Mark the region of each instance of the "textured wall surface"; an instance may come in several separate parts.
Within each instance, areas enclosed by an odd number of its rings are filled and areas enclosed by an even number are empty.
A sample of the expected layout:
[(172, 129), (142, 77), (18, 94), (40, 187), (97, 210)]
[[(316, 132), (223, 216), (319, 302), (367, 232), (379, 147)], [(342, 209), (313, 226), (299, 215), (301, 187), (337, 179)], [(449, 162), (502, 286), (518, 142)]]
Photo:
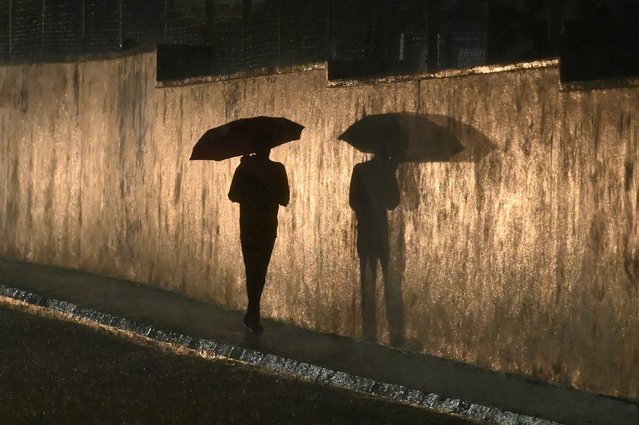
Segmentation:
[(464, 151), (446, 161), (400, 164), (397, 174), (401, 195), (400, 206), (389, 213), (391, 255), (389, 280), (377, 284), (379, 338), (389, 345), (391, 332), (403, 334), (405, 348), (585, 390), (639, 400), (639, 227), (638, 223), (639, 173), (634, 171), (639, 147), (639, 88), (560, 92), (557, 67), (469, 76), (328, 88), (323, 70), (162, 89), (155, 88), (155, 54), (150, 53), (106, 61), (0, 67), (0, 255), (142, 281), (234, 309), (244, 308), (244, 276), (239, 240), (238, 207), (226, 198), (236, 159), (220, 162), (188, 162), (192, 146), (205, 130), (237, 118), (259, 115), (285, 116), (306, 126), (301, 139), (275, 149), (271, 157), (286, 164), (292, 193), (290, 206), (279, 211), (280, 226), (263, 301), (263, 315), (309, 328), (357, 338), (362, 338), (361, 300), (354, 214), (347, 203), (352, 166), (368, 157), (335, 138), (366, 113), (417, 112), (441, 125), (464, 145)]

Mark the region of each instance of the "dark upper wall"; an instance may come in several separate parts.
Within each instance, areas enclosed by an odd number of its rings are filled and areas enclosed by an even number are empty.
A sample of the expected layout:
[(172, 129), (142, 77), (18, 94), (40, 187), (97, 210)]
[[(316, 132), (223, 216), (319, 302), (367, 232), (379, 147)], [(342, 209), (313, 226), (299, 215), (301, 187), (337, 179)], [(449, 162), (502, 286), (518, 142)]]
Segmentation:
[[(71, 64), (0, 66), (0, 255), (138, 280), (238, 310), (244, 307), (244, 277), (238, 233), (238, 207), (227, 200), (227, 192), (237, 159), (221, 162), (188, 162), (191, 148), (203, 131), (232, 119), (262, 114), (288, 117), (306, 126), (301, 140), (276, 148), (271, 157), (286, 164), (292, 192), (290, 205), (279, 212), (280, 227), (263, 302), (264, 315), (312, 329), (358, 338), (362, 336), (361, 300), (354, 215), (348, 204), (349, 184), (354, 166), (368, 157), (335, 138), (365, 114), (414, 111), (459, 140), (465, 150), (445, 160), (401, 164), (397, 172), (401, 204), (389, 214), (390, 280), (376, 291), (379, 341), (535, 379), (637, 400), (639, 352), (639, 227), (638, 223), (639, 177), (636, 166), (639, 150), (638, 89), (560, 92), (557, 66), (454, 78), (440, 78), (328, 88), (324, 69), (166, 89), (155, 88), (155, 54), (149, 53), (119, 59)], [(391, 332), (400, 332), (404, 342), (391, 341)]]
[(496, 0), (365, 0), (175, 0), (165, 1), (111, 0), (96, 2), (80, 0), (2, 0), (0, 4), (0, 59), (51, 60), (75, 55), (119, 52), (138, 46), (169, 44), (206, 46), (208, 51), (199, 59), (208, 66), (184, 67), (175, 75), (184, 77), (205, 74), (221, 75), (256, 68), (296, 65), (329, 60), (356, 63), (365, 75), (400, 74), (466, 67), (488, 63), (509, 63), (557, 56), (560, 12), (550, 0), (505, 2)]
[(336, 69), (347, 78), (420, 73), (488, 64), (505, 64), (561, 57), (561, 81), (586, 81), (639, 76), (639, 61), (635, 53), (639, 45), (639, 33), (635, 24), (639, 18), (639, 2), (632, 0), (591, 1), (587, 0), (428, 0), (219, 0), (173, 0), (165, 1), (107, 0), (98, 2), (83, 0), (0, 0), (0, 61), (9, 62), (59, 61), (84, 55), (112, 56), (155, 45), (199, 46), (191, 49), (170, 49), (160, 68), (160, 79), (171, 79), (210, 75), (226, 75), (249, 70), (305, 64), (323, 61), (337, 61)]

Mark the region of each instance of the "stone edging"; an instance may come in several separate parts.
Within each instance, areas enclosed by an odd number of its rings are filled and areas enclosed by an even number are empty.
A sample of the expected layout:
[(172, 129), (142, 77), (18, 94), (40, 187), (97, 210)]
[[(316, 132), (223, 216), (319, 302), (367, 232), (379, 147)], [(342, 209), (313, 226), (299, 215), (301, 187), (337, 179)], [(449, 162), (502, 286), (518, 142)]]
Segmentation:
[(5, 286), (0, 284), (0, 304), (36, 314), (70, 321), (94, 328), (99, 328), (138, 341), (146, 342), (164, 349), (183, 354), (187, 353), (210, 359), (223, 359), (236, 361), (262, 369), (268, 372), (287, 375), (308, 382), (339, 388), (389, 400), (446, 414), (452, 414), (482, 423), (504, 425), (561, 425), (556, 422), (515, 413), (451, 398), (445, 398), (433, 393), (427, 393), (400, 385), (385, 383), (287, 358), (217, 341), (197, 338), (176, 332), (163, 330), (124, 318), (80, 307), (67, 301), (52, 299), (30, 292)]

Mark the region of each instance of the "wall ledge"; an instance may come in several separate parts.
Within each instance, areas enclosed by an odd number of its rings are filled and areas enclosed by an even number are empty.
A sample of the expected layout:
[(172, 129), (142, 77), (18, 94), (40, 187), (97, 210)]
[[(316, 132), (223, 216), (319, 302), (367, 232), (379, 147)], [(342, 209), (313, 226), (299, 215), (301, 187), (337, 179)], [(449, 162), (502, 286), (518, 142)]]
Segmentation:
[(544, 60), (503, 65), (484, 65), (470, 68), (445, 70), (433, 73), (422, 73), (392, 76), (377, 77), (353, 79), (338, 79), (329, 81), (328, 87), (347, 87), (361, 85), (371, 85), (383, 83), (390, 83), (430, 79), (443, 79), (497, 73), (510, 72), (534, 69), (559, 67), (559, 59), (552, 59), (550, 60)]
[(327, 87), (331, 88), (394, 83), (427, 79), (439, 79), (460, 77), (545, 68), (559, 67), (559, 59), (553, 59), (502, 65), (487, 65), (461, 69), (453, 69), (441, 71), (434, 73), (415, 73), (391, 76), (379, 76), (363, 78), (328, 80), (328, 72), (331, 62), (318, 62), (292, 66), (269, 68), (262, 68), (238, 72), (233, 74), (209, 76), (200, 76), (168, 80), (156, 80), (156, 88), (166, 88), (190, 85), (203, 84), (242, 79), (319, 70), (325, 70), (327, 74)]
[(166, 88), (200, 84), (204, 84), (241, 79), (270, 76), (283, 74), (298, 73), (317, 70), (326, 70), (327, 66), (326, 62), (317, 62), (308, 64), (269, 68), (261, 68), (243, 71), (225, 75), (205, 76), (199, 76), (167, 80), (156, 80), (156, 88)]
[(609, 89), (622, 89), (634, 87), (639, 87), (639, 78), (616, 78), (614, 79), (583, 81), (565, 82), (560, 83), (560, 91), (564, 92), (579, 91), (604, 90)]
[(71, 54), (63, 56), (55, 55), (44, 55), (40, 54), (0, 60), (0, 66), (16, 66), (64, 63), (62, 64), (92, 62), (101, 62), (115, 60), (127, 57), (149, 53), (157, 51), (155, 45), (144, 45), (124, 49), (117, 51), (112, 51), (97, 53)]

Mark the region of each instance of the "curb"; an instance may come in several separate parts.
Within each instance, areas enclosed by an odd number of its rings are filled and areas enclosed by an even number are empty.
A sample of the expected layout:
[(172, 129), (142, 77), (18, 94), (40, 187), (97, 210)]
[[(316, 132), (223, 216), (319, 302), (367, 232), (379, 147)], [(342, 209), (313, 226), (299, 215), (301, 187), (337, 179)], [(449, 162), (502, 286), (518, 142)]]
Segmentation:
[(172, 331), (167, 331), (121, 317), (85, 308), (63, 300), (50, 299), (35, 293), (0, 285), (0, 305), (21, 309), (31, 313), (74, 322), (82, 325), (101, 329), (140, 342), (149, 342), (156, 346), (181, 354), (192, 354), (208, 359), (222, 359), (236, 361), (259, 368), (268, 372), (290, 376), (302, 381), (334, 387), (388, 400), (445, 414), (450, 414), (483, 423), (501, 425), (561, 425), (556, 422), (506, 411), (453, 398), (446, 398), (434, 393), (427, 393), (400, 385), (387, 383), (287, 358), (213, 340), (198, 338)]

